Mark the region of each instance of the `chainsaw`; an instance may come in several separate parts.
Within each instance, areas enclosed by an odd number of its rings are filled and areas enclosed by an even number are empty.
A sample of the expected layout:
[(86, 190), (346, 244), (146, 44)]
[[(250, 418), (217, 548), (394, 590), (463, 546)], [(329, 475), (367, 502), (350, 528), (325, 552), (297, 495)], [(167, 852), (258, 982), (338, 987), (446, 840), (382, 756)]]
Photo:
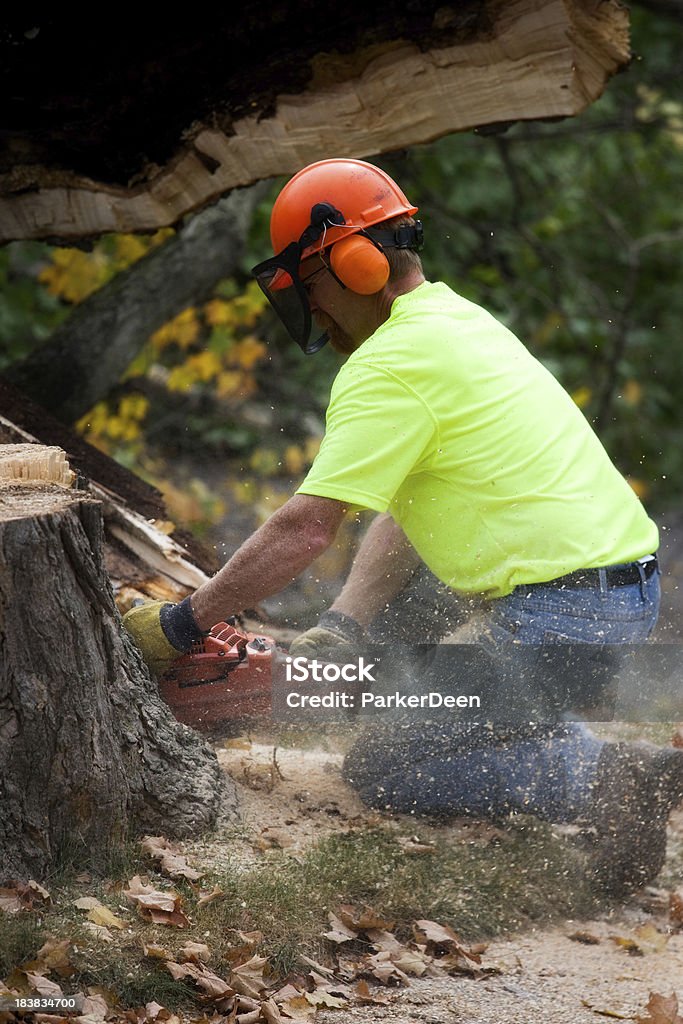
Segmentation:
[(159, 681), (160, 693), (178, 720), (201, 731), (212, 732), (218, 727), (240, 719), (271, 714), (273, 670), (276, 645), (272, 638), (245, 632), (226, 622), (220, 622), (187, 653), (174, 661)]

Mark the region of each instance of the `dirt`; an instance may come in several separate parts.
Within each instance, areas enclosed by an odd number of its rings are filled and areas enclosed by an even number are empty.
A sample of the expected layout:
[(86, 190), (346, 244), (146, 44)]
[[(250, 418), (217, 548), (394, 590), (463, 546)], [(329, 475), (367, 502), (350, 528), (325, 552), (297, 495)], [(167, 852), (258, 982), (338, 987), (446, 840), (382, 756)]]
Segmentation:
[[(489, 943), (482, 964), (499, 972), (476, 979), (462, 976), (426, 980), (411, 979), (409, 987), (376, 990), (388, 1004), (357, 1005), (349, 1009), (319, 1012), (315, 1020), (325, 1024), (354, 1024), (374, 1020), (397, 1024), (578, 1024), (610, 1019), (634, 1020), (643, 1014), (651, 992), (669, 995), (675, 991), (683, 1011), (683, 932), (671, 932), (668, 916), (668, 892), (681, 885), (683, 856), (683, 808), (672, 816), (669, 832), (669, 858), (655, 888), (651, 888), (593, 921), (564, 921), (561, 927), (539, 929)], [(325, 835), (379, 824), (405, 829), (405, 821), (370, 812), (341, 778), (342, 754), (333, 751), (273, 748), (270, 744), (231, 739), (218, 747), (219, 761), (237, 784), (242, 817), (240, 827), (221, 843), (194, 844), (192, 851), (203, 864), (241, 863), (247, 866), (260, 858), (269, 847), (282, 847), (294, 856)], [(458, 832), (473, 829), (470, 821), (448, 826), (455, 840)], [(636, 948), (629, 950), (623, 942), (636, 939)], [(493, 831), (494, 827), (482, 823), (478, 828)]]

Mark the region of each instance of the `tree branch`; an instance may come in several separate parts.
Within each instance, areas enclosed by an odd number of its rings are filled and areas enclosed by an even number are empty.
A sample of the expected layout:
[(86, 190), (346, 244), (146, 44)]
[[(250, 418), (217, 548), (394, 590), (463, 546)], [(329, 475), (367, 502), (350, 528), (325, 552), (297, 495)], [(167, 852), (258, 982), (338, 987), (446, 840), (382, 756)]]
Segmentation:
[(248, 189), (236, 190), (189, 221), (178, 234), (116, 277), (81, 304), (41, 347), (20, 363), (5, 371), (5, 378), (64, 422), (72, 422), (108, 394), (154, 331), (189, 305), (207, 299), (218, 281), (232, 274), (237, 268), (243, 253), (244, 241), (254, 207), (267, 189), (265, 182)]

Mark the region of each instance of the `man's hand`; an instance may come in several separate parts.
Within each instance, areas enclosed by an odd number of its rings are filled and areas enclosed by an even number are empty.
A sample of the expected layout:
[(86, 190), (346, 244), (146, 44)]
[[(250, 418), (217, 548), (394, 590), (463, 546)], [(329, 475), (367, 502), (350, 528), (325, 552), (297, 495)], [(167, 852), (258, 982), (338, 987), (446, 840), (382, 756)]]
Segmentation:
[(327, 661), (345, 661), (357, 651), (359, 645), (365, 640), (365, 633), (361, 625), (349, 616), (330, 610), (321, 616), (317, 625), (294, 639), (290, 646), (290, 654), (296, 657), (317, 658)]
[(171, 644), (163, 630), (160, 619), (161, 608), (172, 607), (168, 602), (155, 601), (130, 609), (123, 618), (123, 624), (136, 643), (153, 678), (159, 678), (176, 659), (183, 653)]

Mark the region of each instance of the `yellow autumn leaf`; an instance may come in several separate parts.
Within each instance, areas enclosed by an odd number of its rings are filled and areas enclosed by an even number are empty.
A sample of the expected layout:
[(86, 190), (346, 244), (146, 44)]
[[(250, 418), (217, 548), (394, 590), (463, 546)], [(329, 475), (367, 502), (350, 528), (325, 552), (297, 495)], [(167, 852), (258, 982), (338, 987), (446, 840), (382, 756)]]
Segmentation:
[(133, 393), (123, 397), (119, 403), (118, 411), (120, 416), (125, 419), (131, 419), (139, 421), (145, 418), (149, 408), (149, 401), (145, 396), (139, 393)]
[(622, 390), (623, 399), (630, 405), (634, 406), (638, 405), (642, 397), (642, 386), (636, 379), (629, 379), (625, 384)]
[(86, 253), (76, 249), (59, 248), (52, 253), (52, 263), (41, 272), (38, 279), (46, 285), (50, 293), (76, 304), (81, 302), (100, 287), (110, 275), (106, 258), (102, 253), (96, 250), (91, 253)]
[(109, 909), (102, 905), (91, 908), (87, 915), (88, 919), (97, 925), (109, 928), (113, 928), (121, 930), (125, 928), (125, 924), (122, 919), (113, 914)]
[(226, 398), (231, 396), (238, 392), (243, 381), (243, 377), (242, 373), (236, 370), (227, 370), (222, 372), (217, 376), (216, 383), (216, 391), (218, 396), (222, 398)]
[(585, 408), (591, 399), (592, 395), (592, 389), (586, 386), (581, 386), (573, 392), (571, 396), (576, 405), (581, 409)]
[(295, 445), (290, 445), (285, 449), (284, 456), (284, 463), (288, 472), (293, 475), (298, 475), (303, 471), (305, 464), (305, 458), (301, 448)]
[(251, 370), (261, 358), (265, 357), (267, 350), (265, 344), (255, 337), (250, 335), (237, 343), (233, 348), (231, 355), (240, 367), (246, 370)]
[(155, 349), (159, 351), (171, 343), (176, 343), (181, 349), (186, 349), (197, 339), (200, 329), (200, 324), (194, 307), (188, 307), (158, 330), (151, 336), (151, 341)]
[(204, 318), (211, 326), (230, 325), (235, 322), (231, 304), (223, 299), (216, 298), (211, 300), (204, 305)]
[(117, 235), (115, 241), (115, 247), (116, 259), (125, 267), (130, 266), (146, 254), (150, 247), (150, 240), (131, 234), (124, 234), (122, 235)]
[(650, 487), (648, 483), (642, 479), (629, 476), (626, 478), (629, 485), (635, 493), (641, 500), (647, 498), (650, 490)]

